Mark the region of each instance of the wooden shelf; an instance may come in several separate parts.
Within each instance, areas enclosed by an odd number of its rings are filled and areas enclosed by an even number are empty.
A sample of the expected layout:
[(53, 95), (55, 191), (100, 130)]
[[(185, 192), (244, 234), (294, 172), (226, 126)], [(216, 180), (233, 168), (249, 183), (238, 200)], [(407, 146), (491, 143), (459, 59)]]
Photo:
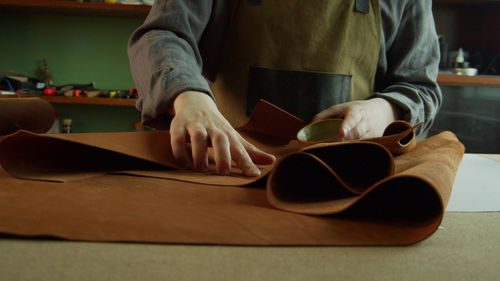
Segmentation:
[(472, 85), (495, 86), (500, 87), (500, 76), (481, 75), (473, 76), (446, 75), (439, 74), (437, 81), (438, 83), (444, 85), (456, 85), (461, 86)]
[(0, 0), (0, 11), (21, 12), (67, 14), (75, 15), (106, 16), (133, 17), (145, 17), (148, 13), (151, 7), (147, 5), (135, 5), (113, 4), (90, 2), (64, 1), (58, 0)]
[[(96, 98), (74, 97), (56, 96), (34, 95), (0, 95), (0, 98), (12, 98), (35, 97), (39, 97), (51, 103), (78, 104), (108, 105), (113, 106), (135, 106), (136, 102), (136, 99), (106, 98)], [(500, 87), (500, 76), (476, 75), (478, 76), (464, 76), (440, 74), (438, 77), (437, 82), (441, 85), (470, 86), (487, 86)]]
[(0, 98), (17, 98), (34, 97), (38, 97), (43, 99), (51, 103), (77, 104), (86, 104), (99, 105), (122, 106), (135, 106), (136, 99), (109, 98), (96, 98), (74, 97), (56, 96), (34, 95), (1, 95)]

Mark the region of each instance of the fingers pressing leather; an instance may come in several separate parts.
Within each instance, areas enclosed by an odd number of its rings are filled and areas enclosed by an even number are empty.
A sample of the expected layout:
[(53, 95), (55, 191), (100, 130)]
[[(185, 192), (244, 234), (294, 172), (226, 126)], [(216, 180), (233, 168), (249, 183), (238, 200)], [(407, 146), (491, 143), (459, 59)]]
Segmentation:
[(271, 154), (269, 154), (259, 149), (252, 144), (247, 141), (240, 136), (240, 140), (248, 154), (253, 162), (253, 163), (257, 164), (266, 165), (271, 164), (277, 159)]
[(230, 149), (232, 158), (245, 175), (250, 176), (260, 176), (260, 170), (257, 168), (248, 154), (245, 148), (237, 136), (235, 136), (236, 132), (235, 134), (229, 134), (228, 136), (230, 144)]
[(215, 159), (217, 173), (223, 175), (229, 175), (231, 166), (231, 160), (230, 145), (229, 140), (225, 133), (218, 130), (212, 132), (211, 139), (212, 145), (214, 152), (214, 161)]
[(208, 158), (207, 143), (207, 139), (208, 135), (206, 129), (198, 123), (188, 126), (187, 130), (190, 137), (192, 153), (193, 164), (195, 169), (200, 170), (206, 170), (208, 167)]
[(170, 131), (171, 143), (172, 152), (175, 159), (179, 164), (186, 167), (190, 167), (191, 163), (188, 156), (186, 148), (186, 129), (182, 126), (173, 126)]

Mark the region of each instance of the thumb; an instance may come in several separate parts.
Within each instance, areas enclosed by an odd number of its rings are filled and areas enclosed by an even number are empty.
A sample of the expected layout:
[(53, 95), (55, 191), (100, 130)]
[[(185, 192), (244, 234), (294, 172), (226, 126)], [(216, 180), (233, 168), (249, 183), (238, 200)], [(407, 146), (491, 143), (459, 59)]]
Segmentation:
[(361, 121), (361, 114), (357, 114), (357, 112), (355, 111), (348, 111), (345, 116), (339, 128), (339, 135), (343, 137), (345, 139), (356, 139), (360, 138), (357, 126), (358, 126)]

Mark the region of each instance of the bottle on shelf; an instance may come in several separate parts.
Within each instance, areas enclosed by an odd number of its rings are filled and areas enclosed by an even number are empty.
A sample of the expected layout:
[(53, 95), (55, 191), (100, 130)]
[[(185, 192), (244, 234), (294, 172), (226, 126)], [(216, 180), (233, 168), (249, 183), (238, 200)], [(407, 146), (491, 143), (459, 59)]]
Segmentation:
[(62, 133), (71, 133), (71, 129), (72, 119), (68, 118), (64, 118), (62, 124), (63, 124)]
[(455, 75), (475, 76), (477, 74), (478, 70), (474, 68), (469, 67), (469, 62), (465, 60), (465, 56), (464, 52), (462, 48), (459, 48), (457, 55), (455, 59), (454, 67), (452, 71)]

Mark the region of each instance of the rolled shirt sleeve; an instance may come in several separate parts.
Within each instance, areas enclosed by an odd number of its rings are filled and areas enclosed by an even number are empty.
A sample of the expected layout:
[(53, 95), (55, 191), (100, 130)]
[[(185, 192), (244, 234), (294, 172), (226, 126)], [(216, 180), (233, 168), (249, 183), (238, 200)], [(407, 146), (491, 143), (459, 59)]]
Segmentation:
[(204, 92), (212, 96), (209, 84), (202, 74), (203, 63), (198, 45), (211, 14), (212, 0), (157, 0), (153, 5), (143, 25), (136, 29), (129, 39), (128, 52), (132, 74), (138, 90), (139, 96), (136, 106), (142, 113), (142, 120), (145, 125), (160, 129), (165, 129), (169, 127), (170, 119), (167, 112), (174, 99), (179, 93), (190, 90), (194, 90)]
[(438, 39), (436, 32), (432, 11), (432, 0), (414, 0), (410, 1), (390, 0), (381, 0), (383, 38), (376, 78), (376, 93), (371, 97), (381, 97), (386, 99), (400, 107), (404, 113), (403, 119), (413, 124), (424, 123), (416, 132), (420, 133), (430, 128), (442, 102), (442, 93), (436, 81), (438, 73), (440, 55)]

